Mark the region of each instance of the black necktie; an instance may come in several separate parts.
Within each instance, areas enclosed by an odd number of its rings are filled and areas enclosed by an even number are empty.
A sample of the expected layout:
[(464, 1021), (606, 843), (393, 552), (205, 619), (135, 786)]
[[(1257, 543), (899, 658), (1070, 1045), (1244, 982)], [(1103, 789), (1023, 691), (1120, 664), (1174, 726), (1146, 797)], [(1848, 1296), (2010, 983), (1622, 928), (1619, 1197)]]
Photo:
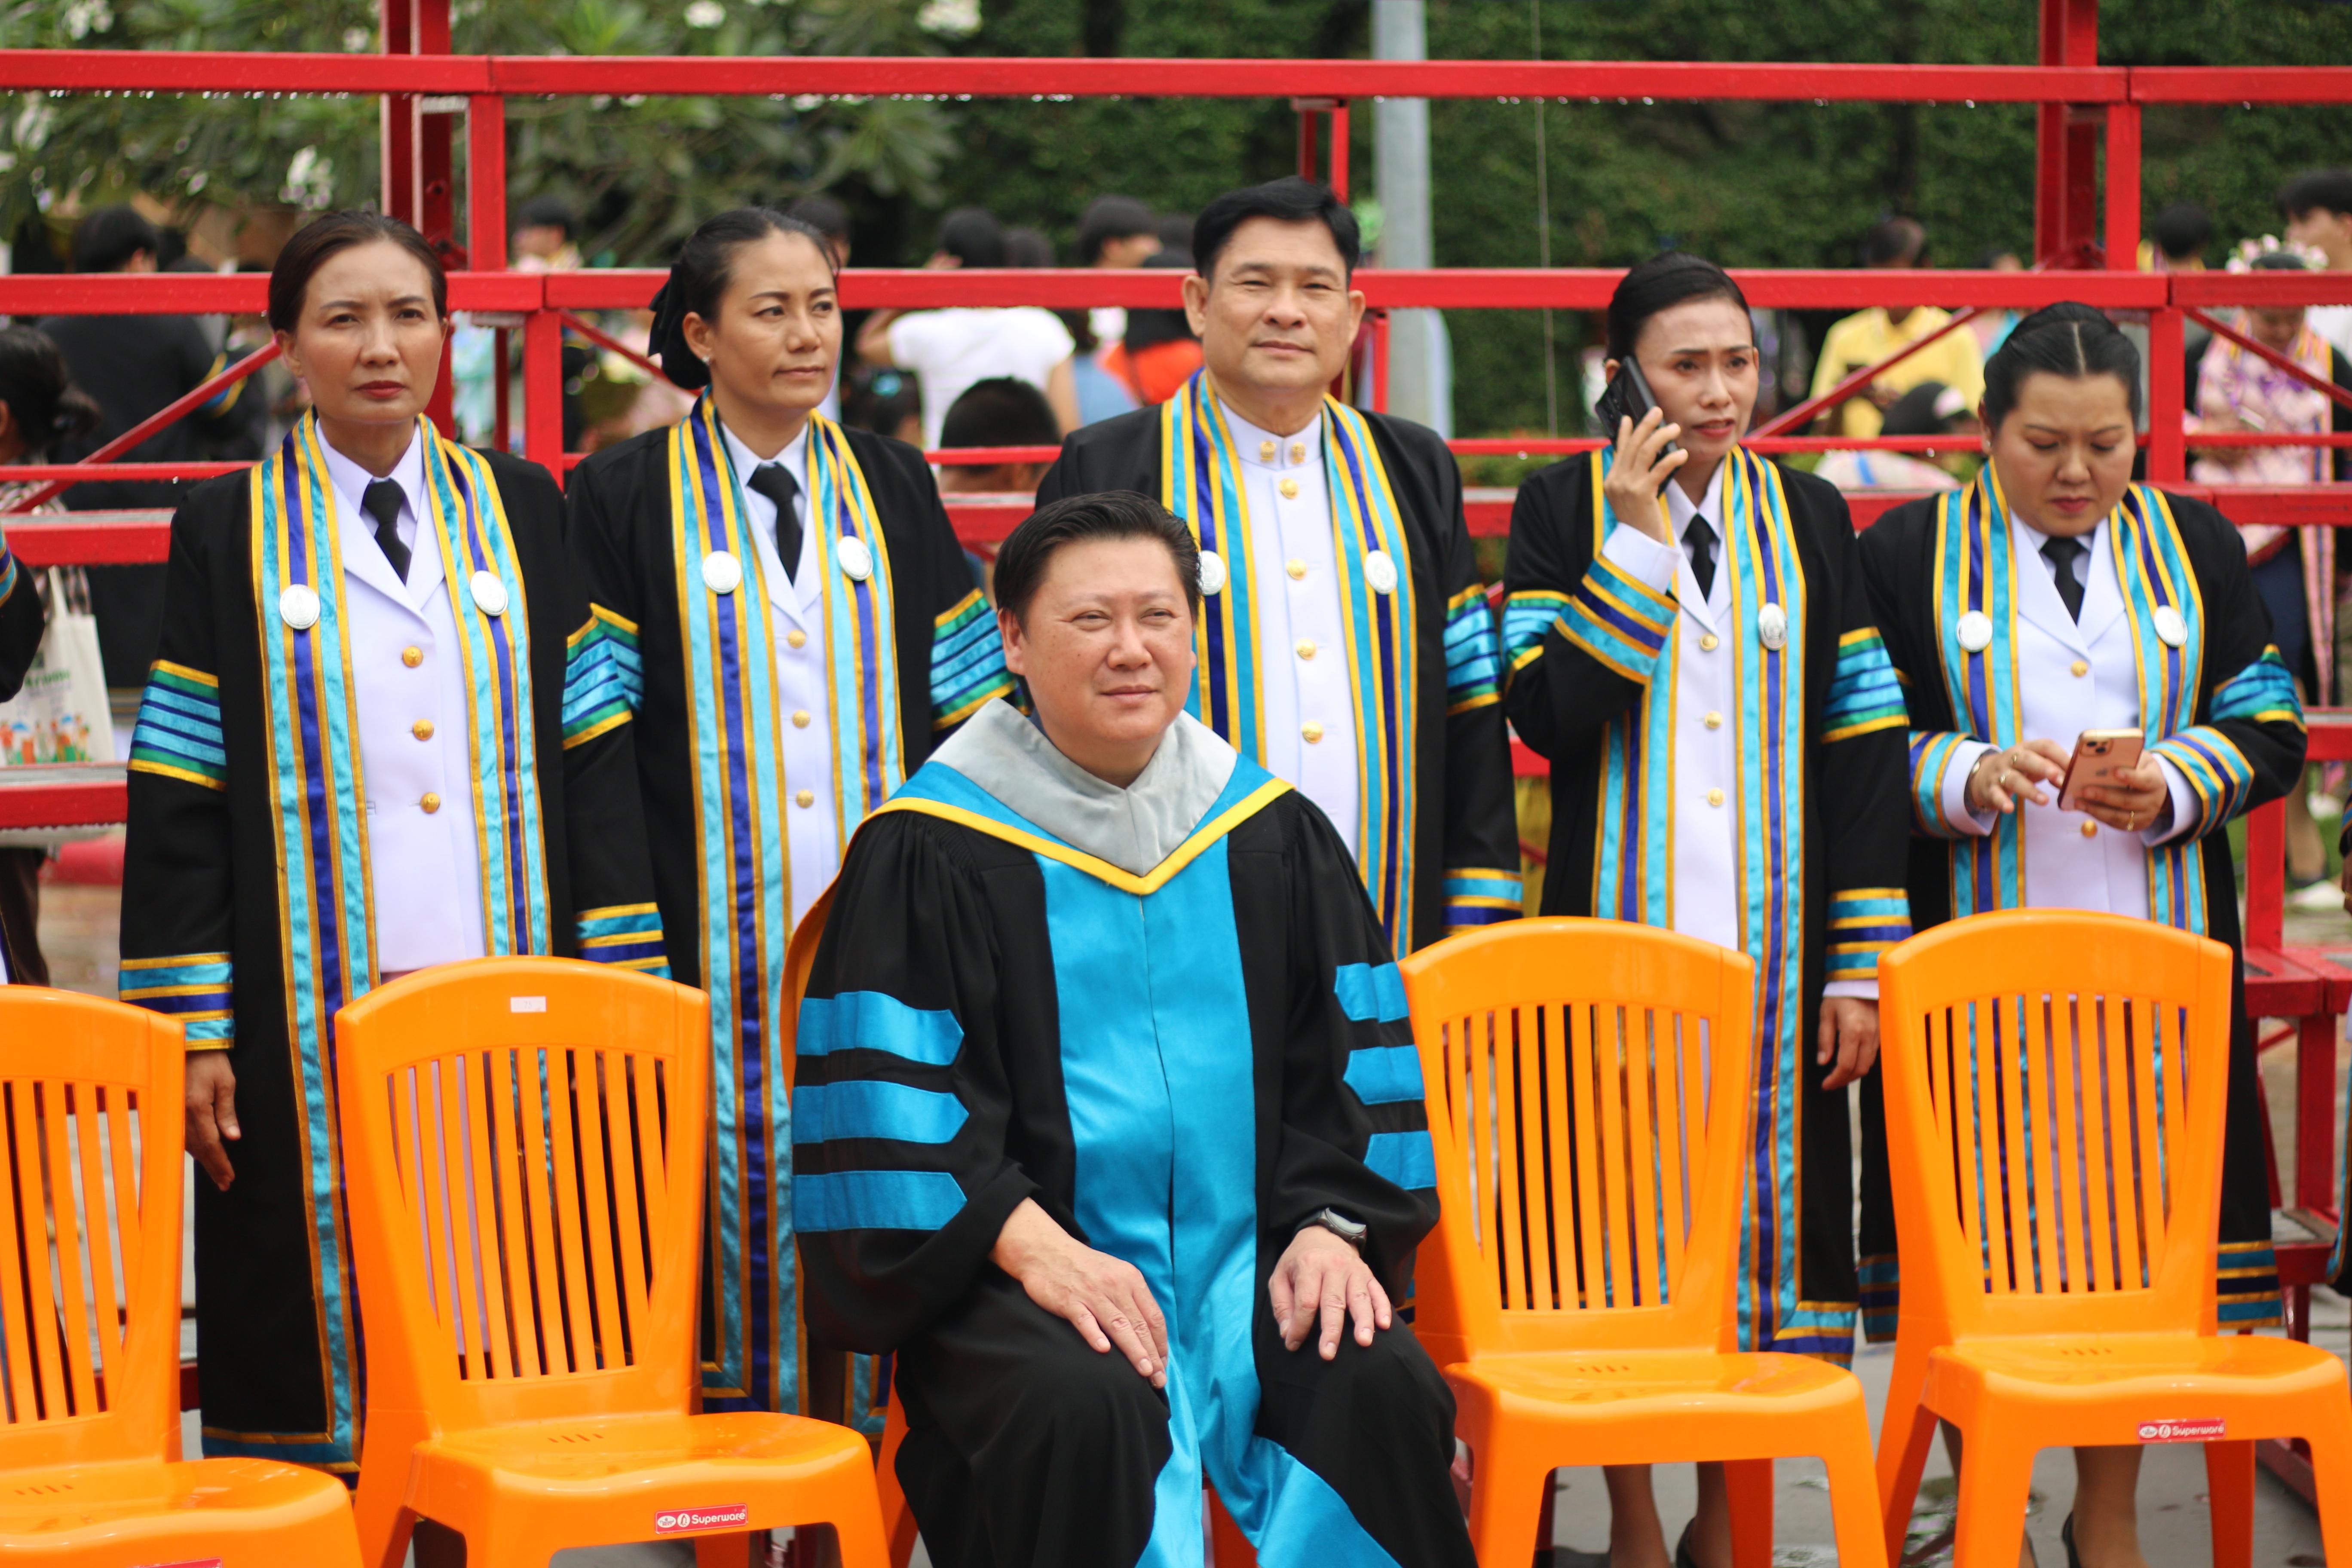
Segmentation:
[(2071, 616), (2079, 623), (2085, 588), (2075, 573), (2075, 563), (2088, 552), (2080, 538), (2054, 537), (2046, 541), (2041, 552), (2055, 569), (2055, 585)]
[(1704, 517), (1694, 516), (1684, 535), (1684, 544), (1689, 557), (1693, 574), (1703, 601), (1710, 596), (1716, 566), (1714, 548), (1716, 538), (1715, 531)]
[(375, 539), (395, 574), (404, 583), (411, 561), (411, 550), (400, 538), (396, 523), (404, 503), (404, 492), (396, 483), (388, 479), (374, 479), (365, 487), (362, 499), (362, 508), (375, 519)]
[(749, 479), (749, 488), (772, 501), (776, 509), (775, 540), (778, 554), (787, 579), (795, 574), (802, 550), (802, 529), (793, 505), (800, 488), (790, 471), (780, 463), (772, 462), (760, 465)]

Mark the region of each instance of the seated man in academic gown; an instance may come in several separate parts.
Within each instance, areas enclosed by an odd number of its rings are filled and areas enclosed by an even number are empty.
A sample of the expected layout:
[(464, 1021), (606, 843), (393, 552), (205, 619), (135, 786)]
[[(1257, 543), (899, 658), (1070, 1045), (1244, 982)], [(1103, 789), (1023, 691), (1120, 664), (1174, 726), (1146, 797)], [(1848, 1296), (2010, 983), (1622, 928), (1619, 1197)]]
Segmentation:
[(1201, 551), (1205, 609), (1195, 626), (1199, 679), (1191, 711), (1222, 738), (1314, 801), (1339, 832), (1398, 954), (1520, 913), (1520, 858), (1500, 688), (1500, 651), (1465, 519), (1460, 475), (1444, 439), (1424, 426), (1345, 405), (1328, 391), (1346, 371), (1365, 304), (1351, 280), (1360, 245), (1356, 219), (1328, 188), (1295, 176), (1221, 195), (1196, 219), (1184, 300), (1203, 365), (1167, 403), (1075, 431), (1036, 489), (1041, 506), (1066, 496), (1128, 489), (1155, 498), (1187, 524)]
[(1189, 530), (1143, 496), (1111, 493), (1048, 505), (1015, 530), (997, 561), (998, 613), (1009, 665), (1026, 679), (1037, 718), (990, 702), (858, 830), (835, 890), (797, 1030), (795, 1212), (813, 1332), (864, 1352), (894, 1352), (908, 1429), (897, 1468), (934, 1562), (945, 1568), (1055, 1568), (1200, 1560), (1203, 1481), (1213, 1485), (1265, 1564), (1472, 1564), (1447, 1468), (1454, 1453), (1452, 1396), (1390, 1306), (1436, 1215), (1433, 1163), (1400, 974), (1345, 843), (1318, 808), (1182, 712), (1192, 673), (1199, 557)]

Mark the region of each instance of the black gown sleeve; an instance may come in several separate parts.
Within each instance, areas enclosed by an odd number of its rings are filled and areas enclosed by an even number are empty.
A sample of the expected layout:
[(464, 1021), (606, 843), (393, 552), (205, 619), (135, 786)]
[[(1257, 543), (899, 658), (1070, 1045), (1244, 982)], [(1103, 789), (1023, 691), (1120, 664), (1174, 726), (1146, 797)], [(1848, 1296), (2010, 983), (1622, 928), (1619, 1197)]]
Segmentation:
[(0, 702), (15, 697), (40, 645), (46, 624), (45, 611), (33, 573), (16, 559), (7, 547), (5, 531), (0, 531)]
[(231, 763), (224, 733), (219, 668), (216, 574), (236, 573), (236, 562), (214, 560), (204, 516), (231, 494), (242, 500), (242, 476), (232, 491), (198, 490), (173, 519), (157, 661), (152, 666), (128, 760), (128, 799), (121, 943), (121, 998), (181, 1018), (190, 1050), (232, 1047), (232, 859), (228, 783)]
[(533, 576), (531, 636), (562, 644), (562, 738), (564, 853), (569, 870), (574, 925), (571, 942), (579, 957), (667, 978), (668, 971), (643, 817), (627, 674), (635, 665), (633, 634), (625, 643), (614, 623), (593, 613), (578, 571), (562, 545), (565, 502), (543, 468), (520, 459), (491, 457), (509, 521), (531, 539)]
[(1445, 926), (1449, 933), (1517, 918), (1521, 912), (1520, 859), (1510, 756), (1502, 705), (1500, 647), (1466, 522), (1459, 470), (1450, 452), (1433, 435), (1421, 465), (1436, 482), (1436, 578), (1447, 598), (1444, 629), (1446, 714), (1443, 866)]
[(1438, 1219), (1436, 1176), (1419, 1066), (1399, 971), (1350, 854), (1319, 810), (1301, 806), (1285, 847), (1289, 891), (1290, 1011), (1284, 1045), (1280, 1138), (1265, 1221), (1276, 1256), (1289, 1235), (1326, 1207), (1369, 1228), (1362, 1253), (1391, 1294), (1401, 1297), (1412, 1252)]
[(797, 1025), (795, 1043), (793, 1221), (807, 1283), (811, 1332), (828, 1343), (871, 1353), (893, 1350), (967, 1294), (984, 1268), (1006, 1220), (1024, 1199), (1043, 1194), (1006, 1150), (1013, 1103), (1001, 1029), (996, 919), (980, 876), (959, 853), (952, 837), (965, 830), (908, 812), (873, 816), (856, 836), (840, 875)]
[(1578, 488), (1589, 484), (1589, 462), (1580, 457), (1532, 477), (1522, 485), (1515, 501), (1506, 572), (1506, 600), (1502, 632), (1506, 715), (1521, 741), (1556, 764), (1591, 748), (1609, 721), (1635, 706), (1660, 668), (1678, 609), (1675, 601), (1623, 573), (1594, 550), (1591, 506), (1582, 501)]
[(1836, 659), (1822, 712), (1818, 773), (1829, 901), (1824, 976), (1827, 984), (1875, 984), (1878, 956), (1911, 934), (1907, 877), (1909, 824), (1906, 803), (1908, 792), (1907, 718), (1903, 692), (1880, 630), (1864, 573), (1859, 544), (1845, 501), (1833, 488), (1807, 475), (1785, 474), (1793, 515), (1801, 512), (1811, 525), (1831, 593), (1814, 601), (1834, 616)]
[(2186, 497), (2167, 496), (2189, 552), (2204, 611), (2204, 674), (2197, 722), (2147, 748), (2182, 773), (2195, 798), (2198, 818), (2182, 837), (2201, 838), (2224, 831), (2232, 818), (2285, 795), (2303, 773), (2307, 740), (2305, 722), (2294, 680), (2272, 640), (2271, 625), (2248, 567), (2234, 528), (2216, 509)]
[(921, 610), (929, 618), (929, 745), (935, 745), (991, 700), (1012, 694), (1013, 689), (993, 610), (972, 576), (971, 565), (944, 507), (934, 475), (916, 449), (893, 442), (890, 448), (914, 497), (915, 537), (922, 557), (922, 574), (934, 589)]

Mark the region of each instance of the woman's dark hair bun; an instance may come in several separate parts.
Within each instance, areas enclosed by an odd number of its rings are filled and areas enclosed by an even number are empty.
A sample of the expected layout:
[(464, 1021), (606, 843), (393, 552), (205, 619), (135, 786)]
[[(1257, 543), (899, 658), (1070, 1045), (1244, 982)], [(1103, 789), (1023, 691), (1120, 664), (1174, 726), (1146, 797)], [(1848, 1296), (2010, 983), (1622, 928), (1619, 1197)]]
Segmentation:
[(2122, 384), (2135, 425), (2139, 420), (2143, 405), (2139, 352), (2132, 341), (2100, 310), (2078, 301), (2059, 301), (2023, 317), (1984, 367), (1984, 424), (1989, 430), (1996, 430), (2016, 406), (2022, 382), (2035, 373), (2050, 374), (2074, 380), (2110, 374)]
[(1612, 293), (1606, 315), (1607, 356), (1622, 362), (1632, 354), (1643, 325), (1664, 310), (1696, 300), (1723, 297), (1747, 313), (1749, 308), (1739, 287), (1719, 265), (1691, 253), (1666, 250), (1637, 265), (1627, 272)]
[(710, 382), (709, 367), (693, 353), (685, 337), (684, 320), (690, 314), (712, 320), (730, 283), (735, 254), (743, 247), (778, 233), (800, 235), (809, 240), (836, 276), (840, 263), (831, 241), (813, 224), (772, 208), (753, 206), (733, 209), (712, 217), (697, 227), (681, 247), (667, 279), (650, 303), (655, 318), (649, 332), (648, 353), (660, 361), (667, 377), (682, 389), (698, 392)]

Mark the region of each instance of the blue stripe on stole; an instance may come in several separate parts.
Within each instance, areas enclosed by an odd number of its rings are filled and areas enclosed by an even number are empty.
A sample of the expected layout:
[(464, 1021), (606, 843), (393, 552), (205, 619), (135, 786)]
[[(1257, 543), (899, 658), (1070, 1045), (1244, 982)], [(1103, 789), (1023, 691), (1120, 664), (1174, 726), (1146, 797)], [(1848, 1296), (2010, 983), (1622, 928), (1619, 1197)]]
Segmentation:
[[(2168, 750), (2192, 718), (2201, 675), (2205, 628), (2201, 595), (2164, 497), (2149, 486), (2134, 485), (2111, 518), (2112, 545), (2134, 635), (2140, 679), (2143, 731), (2157, 739), (2157, 750)], [(2195, 841), (2163, 846), (2148, 856), (2150, 911), (2178, 929), (2203, 935), (2206, 917), (2202, 859)], [(2168, 604), (2180, 615), (2187, 635), (2180, 648), (2173, 648), (2154, 635), (2153, 618), (2156, 609)]]
[(1520, 668), (1538, 655), (1543, 638), (1570, 605), (1570, 595), (1549, 590), (1526, 590), (1510, 595), (1504, 603), (1500, 636), (1506, 676)]
[[(797, 1322), (796, 1279), (789, 1231), (776, 1221), (792, 1202), (789, 1092), (768, 1020), (781, 1008), (789, 900), (781, 832), (752, 830), (782, 822), (770, 607), (732, 468), (708, 397), (671, 432), (670, 451), (675, 560), (692, 713), (704, 899), (700, 933), (712, 1025), (717, 1358), (703, 1366), (706, 1407), (793, 1410), (799, 1401), (793, 1332), (777, 1328)], [(701, 582), (700, 562), (720, 548), (753, 564), (730, 595), (712, 595)]]
[[(1412, 862), (1419, 721), (1417, 584), (1409, 543), (1370, 427), (1360, 413), (1326, 395), (1324, 410), (1327, 480), (1340, 562), (1344, 612), (1349, 616), (1350, 667), (1355, 690), (1355, 724), (1363, 756), (1358, 864), (1399, 956), (1412, 951), (1415, 871)], [(1370, 589), (1362, 563), (1373, 549), (1386, 552), (1397, 574), (1394, 592), (1383, 595)]]
[[(821, 551), (829, 683), (835, 739), (835, 790), (839, 821), (846, 834), (900, 785), (905, 776), (899, 689), (892, 630), (896, 613), (894, 581), (887, 544), (866, 482), (840, 426), (821, 416), (811, 416), (809, 440), (812, 518), (824, 521), (813, 532)], [(873, 566), (865, 579), (853, 578), (837, 567), (840, 544), (854, 537), (867, 548)]]
[[(1943, 678), (1956, 720), (1971, 737), (2002, 747), (2014, 746), (2021, 738), (2021, 699), (2017, 688), (2015, 566), (2005, 503), (1990, 464), (1974, 485), (1942, 500), (1936, 552), (1937, 627)], [(1953, 917), (2018, 906), (2023, 900), (2022, 825), (2017, 814), (1999, 818), (1991, 834), (1955, 838), (1949, 852)], [(1958, 645), (1957, 622), (1969, 612), (1983, 614), (1990, 623), (1991, 642), (1973, 656)], [(1915, 813), (1941, 814), (1922, 794), (1915, 799)]]
[(1347, 1016), (1356, 1022), (1392, 1022), (1409, 1017), (1409, 1009), (1400, 968), (1393, 962), (1378, 964), (1356, 963), (1338, 965), (1335, 970), (1334, 991)]
[(968, 1121), (966, 1109), (955, 1095), (880, 1079), (851, 1079), (824, 1084), (801, 1085), (794, 1092), (792, 1136), (795, 1145), (856, 1139), (871, 1139), (934, 1145), (949, 1142)]
[(793, 1230), (810, 1234), (850, 1230), (890, 1230), (935, 1231), (944, 1226), (962, 1207), (963, 1194), (953, 1176), (946, 1173), (903, 1170), (864, 1170), (833, 1173), (802, 1174), (795, 1180), (793, 1196)]
[[(255, 467), (251, 479), (254, 576), (278, 841), (281, 962), (289, 978), (288, 1022), (300, 1081), (299, 1142), (305, 1168), (304, 1199), (315, 1240), (313, 1289), (328, 1387), (320, 1463), (348, 1464), (356, 1457), (356, 1329), (328, 1107), (324, 1034), (337, 1008), (366, 992), (373, 975), (367, 866), (358, 817), (360, 772), (345, 676), (348, 657), (341, 614), (341, 569), (334, 516), (313, 414), (298, 422), (272, 458)], [(286, 626), (277, 615), (278, 595), (294, 584), (313, 588), (321, 605), (318, 622), (302, 632)], [(225, 1442), (206, 1436), (207, 1453), (226, 1453)]]
[[(1613, 719), (1606, 728), (1600, 791), (1593, 914), (1664, 928), (1671, 927), (1671, 789), (1675, 707), (1672, 697), (1678, 677), (1679, 640), (1669, 626), (1658, 641), (1656, 659), (1636, 708)], [(1620, 525), (1601, 489), (1612, 456), (1605, 449), (1591, 454), (1588, 472), (1594, 516), (1593, 559), (1600, 563), (1608, 534)]]
[(884, 992), (845, 992), (830, 997), (808, 997), (802, 1002), (795, 1037), (798, 1056), (819, 1057), (851, 1050), (876, 1050), (918, 1065), (946, 1067), (955, 1060), (964, 1037), (961, 1024), (950, 1011), (915, 1008)]
[(1349, 1053), (1345, 1076), (1347, 1085), (1365, 1105), (1421, 1101), (1423, 1098), (1423, 1082), (1418, 1050), (1412, 1046), (1359, 1047)]

